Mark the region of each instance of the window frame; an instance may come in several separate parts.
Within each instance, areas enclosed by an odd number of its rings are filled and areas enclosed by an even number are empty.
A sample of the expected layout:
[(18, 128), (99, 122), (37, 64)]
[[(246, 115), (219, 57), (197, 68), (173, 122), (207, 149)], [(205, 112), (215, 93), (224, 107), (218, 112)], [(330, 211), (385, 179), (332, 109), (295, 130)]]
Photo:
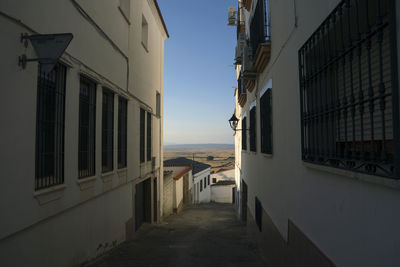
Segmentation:
[(140, 156), (140, 163), (144, 163), (145, 161), (145, 135), (145, 127), (146, 113), (145, 109), (141, 108), (140, 109), (140, 115), (139, 113), (140, 118), (139, 122), (140, 136), (140, 142), (139, 146), (140, 146), (139, 152)]
[(272, 101), (272, 80), (270, 79), (268, 83), (260, 93), (260, 149), (261, 153), (268, 154), (273, 154), (273, 124)]
[(127, 131), (128, 113), (128, 106), (129, 100), (121, 96), (118, 96), (118, 169), (125, 168), (127, 167)]
[(103, 87), (102, 112), (102, 173), (112, 172), (114, 169), (114, 134), (115, 130), (114, 128), (115, 124), (114, 119), (114, 107), (115, 93), (110, 89), (106, 87)]

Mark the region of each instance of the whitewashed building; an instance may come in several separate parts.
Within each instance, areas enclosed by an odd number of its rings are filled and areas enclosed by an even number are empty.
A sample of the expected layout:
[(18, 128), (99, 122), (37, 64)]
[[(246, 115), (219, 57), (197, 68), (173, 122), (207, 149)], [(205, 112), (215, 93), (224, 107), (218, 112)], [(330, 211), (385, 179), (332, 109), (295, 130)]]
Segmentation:
[(236, 190), (235, 181), (235, 168), (230, 169), (222, 168), (217, 171), (211, 175), (211, 202), (222, 203), (235, 203)]
[[(131, 237), (143, 222), (154, 223), (160, 220), (163, 182), (163, 84), (164, 42), (169, 36), (156, 1), (146, 0), (66, 0), (18, 1), (6, 0), (0, 2), (0, 79), (4, 89), (0, 104), (0, 120), (3, 126), (0, 139), (1, 177), (7, 179), (0, 179), (0, 257), (2, 266), (76, 266), (99, 255)], [(34, 60), (40, 53), (33, 46), (34, 38), (51, 41), (54, 36), (45, 34), (71, 33), (74, 37), (59, 59), (53, 71), (47, 75), (45, 57), (40, 64)], [(18, 58), (28, 58), (25, 64), (18, 64)]]
[(236, 180), (238, 191), (238, 213), (259, 244), (270, 266), (400, 266), (399, 242), (400, 230), (400, 216), (396, 209), (400, 202), (400, 124), (398, 79), (400, 10), (399, 1), (389, 0), (307, 1), (279, 0), (240, 0), (237, 21), (237, 43), (235, 59), (238, 85), (235, 91), (235, 111), (232, 120), (235, 129)]
[[(184, 199), (188, 199), (188, 201), (182, 201), (185, 203), (206, 203), (210, 202), (211, 198), (210, 179), (210, 174), (211, 166), (203, 163), (192, 160), (186, 158), (180, 157), (181, 158), (170, 159), (164, 161), (164, 168), (171, 170), (177, 173), (177, 177), (180, 177), (181, 173), (185, 171), (187, 168), (191, 168), (191, 170), (187, 172), (190, 173), (190, 178), (187, 183), (183, 179), (183, 185)], [(189, 197), (184, 197), (186, 193)]]

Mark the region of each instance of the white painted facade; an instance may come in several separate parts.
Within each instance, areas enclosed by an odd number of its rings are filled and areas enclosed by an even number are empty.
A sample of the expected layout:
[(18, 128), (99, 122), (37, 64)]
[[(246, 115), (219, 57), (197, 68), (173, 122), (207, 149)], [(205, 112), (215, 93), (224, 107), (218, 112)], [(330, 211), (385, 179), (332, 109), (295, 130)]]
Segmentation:
[[(238, 103), (238, 90), (235, 91), (235, 114), (239, 121), (236, 129), (242, 129), (242, 117), (249, 117), (250, 104), (256, 103), (256, 152), (249, 151), (249, 137), (247, 137), (247, 150), (242, 149), (242, 130), (235, 131), (235, 178), (238, 191), (236, 206), (241, 219), (242, 192), (243, 182), (247, 184), (248, 192), (247, 196), (248, 224), (260, 237), (269, 229), (263, 228), (261, 234), (255, 224), (255, 198), (259, 199), (263, 210), (262, 221), (269, 219), (275, 228), (282, 243), (289, 244), (288, 225), (292, 222), (320, 252), (337, 266), (400, 266), (399, 243), (400, 225), (400, 216), (395, 207), (400, 204), (400, 185), (397, 180), (308, 163), (302, 161), (300, 109), (298, 52), (300, 48), (340, 2), (336, 0), (321, 1), (317, 0), (303, 1), (284, 0), (280, 1), (270, 0), (271, 20), (271, 53), (269, 62), (265, 69), (257, 75), (255, 89), (251, 92), (247, 91), (247, 100), (242, 108)], [(273, 154), (260, 153), (260, 94), (267, 85), (268, 81), (272, 81), (272, 142)], [(400, 56), (400, 6), (398, 1), (394, 1), (396, 5), (397, 53)], [(252, 2), (250, 12), (244, 9), (247, 38), (249, 34), (249, 26), (257, 0), (240, 2)], [(237, 74), (238, 78), (242, 66), (237, 64)], [(281, 246), (276, 242), (275, 247)]]
[(222, 203), (232, 203), (232, 199), (233, 190), (232, 190), (235, 186), (235, 184), (229, 185), (221, 185), (211, 184), (211, 202)]
[(211, 184), (217, 183), (218, 181), (225, 180), (235, 180), (235, 169), (231, 169), (231, 170), (222, 171), (215, 173), (211, 174)]
[[(75, 266), (92, 259), (131, 237), (135, 230), (135, 185), (151, 178), (151, 193), (157, 192), (156, 202), (151, 204), (151, 217), (153, 222), (158, 221), (163, 213), (161, 205), (163, 182), (163, 89), (164, 41), (169, 38), (156, 2), (148, 0), (105, 0), (15, 1), (0, 1), (0, 56), (2, 60), (0, 67), (2, 88), (6, 88), (0, 102), (0, 120), (7, 130), (1, 133), (0, 152), (2, 176), (8, 179), (0, 179), (0, 209), (2, 216), (0, 223), (0, 256), (3, 266)], [(71, 32), (75, 37), (59, 60), (66, 68), (64, 152), (64, 183), (35, 191), (35, 151), (38, 63), (28, 62), (25, 70), (18, 66), (18, 57), (25, 53), (28, 58), (36, 58), (35, 53), (30, 42), (26, 49), (20, 41), (21, 34), (46, 34)], [(80, 79), (82, 74), (96, 82), (96, 103), (95, 176), (78, 180), (78, 139)], [(102, 174), (102, 102), (103, 86), (114, 92), (114, 134), (113, 171)], [(127, 124), (127, 167), (122, 169), (117, 168), (118, 128), (118, 95), (128, 99)], [(152, 155), (155, 159), (155, 166), (151, 161), (139, 162), (139, 119), (140, 107), (152, 116)], [(142, 17), (146, 18), (148, 25), (147, 48), (141, 43)], [(160, 94), (160, 115), (156, 111), (156, 92)], [(157, 208), (155, 219), (153, 208)]]
[(208, 168), (204, 170), (197, 173), (193, 175), (193, 182), (195, 186), (194, 195), (194, 203), (209, 203), (211, 200), (211, 191), (210, 184), (211, 186), (210, 172), (211, 168)]

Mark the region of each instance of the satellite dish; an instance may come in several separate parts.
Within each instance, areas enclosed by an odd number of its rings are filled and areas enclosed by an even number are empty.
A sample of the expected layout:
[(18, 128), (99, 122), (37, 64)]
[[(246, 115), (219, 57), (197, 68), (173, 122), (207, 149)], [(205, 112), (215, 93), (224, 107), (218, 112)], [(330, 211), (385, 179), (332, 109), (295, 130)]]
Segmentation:
[(230, 26), (234, 26), (236, 25), (235, 21), (236, 23), (236, 13), (235, 8), (234, 6), (230, 6), (228, 10), (228, 25)]
[[(44, 73), (47, 74), (52, 71), (55, 65), (68, 46), (74, 36), (70, 33), (64, 33), (60, 34), (40, 34), (28, 36), (23, 34), (21, 37), (21, 41), (29, 39), (36, 53), (37, 58), (31, 59), (26, 58), (26, 54), (19, 57), (19, 64), (22, 68), (26, 68), (26, 62), (37, 61), (41, 64), (41, 68)], [(27, 43), (24, 44), (27, 46)]]

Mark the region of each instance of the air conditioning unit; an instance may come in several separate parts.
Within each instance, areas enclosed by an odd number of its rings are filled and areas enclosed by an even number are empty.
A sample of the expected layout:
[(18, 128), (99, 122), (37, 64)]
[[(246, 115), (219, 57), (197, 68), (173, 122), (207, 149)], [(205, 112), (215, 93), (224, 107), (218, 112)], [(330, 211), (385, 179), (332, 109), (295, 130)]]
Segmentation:
[(228, 25), (231, 26), (235, 26), (236, 24), (236, 13), (235, 8), (234, 6), (230, 6), (228, 10)]
[(156, 157), (152, 157), (151, 161), (151, 165), (153, 170), (155, 169), (156, 161)]

